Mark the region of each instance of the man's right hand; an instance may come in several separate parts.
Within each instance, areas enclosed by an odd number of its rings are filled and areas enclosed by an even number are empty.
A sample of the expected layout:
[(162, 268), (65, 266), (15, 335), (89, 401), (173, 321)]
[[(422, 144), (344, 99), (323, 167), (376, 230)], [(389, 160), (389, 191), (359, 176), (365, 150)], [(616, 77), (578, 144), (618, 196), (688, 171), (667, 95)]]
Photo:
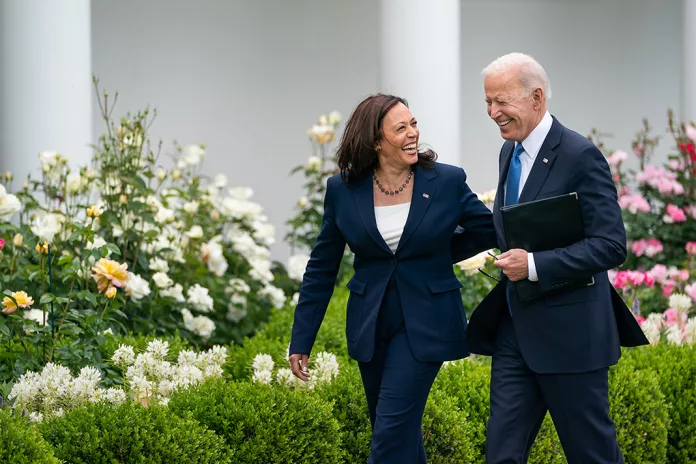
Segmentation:
[(301, 380), (307, 382), (310, 378), (308, 367), (308, 362), (309, 356), (305, 354), (291, 354), (288, 359), (290, 363), (291, 369), (294, 375)]

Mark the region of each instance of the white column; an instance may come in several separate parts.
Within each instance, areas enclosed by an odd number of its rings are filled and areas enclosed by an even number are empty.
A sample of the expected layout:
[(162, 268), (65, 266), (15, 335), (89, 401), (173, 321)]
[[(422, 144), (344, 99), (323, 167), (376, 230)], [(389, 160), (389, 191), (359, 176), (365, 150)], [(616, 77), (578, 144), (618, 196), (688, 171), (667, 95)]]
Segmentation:
[(14, 189), (19, 188), (29, 171), (36, 180), (40, 175), (38, 153), (42, 151), (56, 151), (69, 157), (71, 166), (87, 165), (93, 152), (89, 146), (93, 142), (92, 121), (92, 100), (90, 0), (1, 0), (0, 5), (0, 123), (0, 172), (12, 171), (15, 177)]
[(449, 164), (461, 165), (460, 72), (460, 0), (381, 0), (381, 91), (404, 97), (418, 121), (421, 132), (420, 142), (428, 144), (438, 153), (439, 161)]
[(685, 121), (696, 121), (696, 30), (692, 27), (696, 21), (696, 0), (683, 0), (683, 12), (682, 17), (683, 25), (682, 29), (683, 41), (683, 57), (682, 61), (683, 65), (682, 86), (682, 119)]

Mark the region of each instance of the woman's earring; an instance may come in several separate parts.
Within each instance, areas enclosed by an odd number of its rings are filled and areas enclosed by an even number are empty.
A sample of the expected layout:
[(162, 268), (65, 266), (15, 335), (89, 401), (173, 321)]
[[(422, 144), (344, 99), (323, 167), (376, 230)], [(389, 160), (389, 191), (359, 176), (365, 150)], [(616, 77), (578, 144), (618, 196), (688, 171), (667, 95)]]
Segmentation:
[(377, 153), (381, 152), (381, 147), (379, 146), (378, 145), (375, 149)]

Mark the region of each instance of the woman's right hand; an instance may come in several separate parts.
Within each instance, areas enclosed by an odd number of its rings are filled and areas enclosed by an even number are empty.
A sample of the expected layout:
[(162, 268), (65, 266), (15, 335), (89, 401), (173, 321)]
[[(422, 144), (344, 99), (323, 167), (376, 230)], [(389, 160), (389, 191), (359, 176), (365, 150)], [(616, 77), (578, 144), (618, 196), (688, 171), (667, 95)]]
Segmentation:
[(291, 369), (294, 375), (301, 380), (306, 382), (310, 379), (310, 375), (308, 369), (308, 362), (309, 356), (305, 354), (291, 354), (288, 359), (290, 363)]

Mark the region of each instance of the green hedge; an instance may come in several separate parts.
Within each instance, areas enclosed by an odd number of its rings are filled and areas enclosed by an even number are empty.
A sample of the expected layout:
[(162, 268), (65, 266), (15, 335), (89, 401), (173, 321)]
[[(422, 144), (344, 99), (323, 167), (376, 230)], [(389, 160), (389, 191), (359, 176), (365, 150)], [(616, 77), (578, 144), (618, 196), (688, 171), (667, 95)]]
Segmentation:
[(616, 425), (618, 442), (622, 450), (625, 462), (630, 463), (655, 463), (674, 462), (667, 460), (667, 431), (670, 424), (669, 409), (659, 385), (657, 377), (653, 372), (636, 370), (629, 362), (621, 362), (610, 369), (609, 384), (610, 414)]
[(284, 387), (244, 383), (226, 382), (218, 380), (207, 382), (191, 390), (178, 392), (172, 396), (169, 406), (172, 412), (183, 417), (192, 417), (220, 435), (233, 451), (235, 463), (294, 464), (341, 463), (343, 455), (339, 425), (332, 415), (331, 405), (309, 391), (303, 389), (295, 391)]
[(57, 456), (69, 463), (84, 464), (139, 463), (158, 464), (222, 464), (234, 462), (230, 451), (221, 438), (195, 421), (178, 417), (164, 407), (152, 406), (145, 408), (134, 402), (129, 402), (119, 406), (104, 404), (94, 404), (68, 412), (62, 417), (52, 419), (42, 424), (41, 428), (44, 438), (53, 445)]
[(52, 447), (42, 438), (35, 425), (29, 423), (27, 418), (21, 416), (19, 412), (13, 412), (8, 408), (0, 408), (0, 463), (27, 464), (58, 464), (62, 462), (54, 456)]
[(667, 439), (668, 443), (667, 460), (671, 464), (683, 464), (696, 462), (696, 347), (664, 345), (637, 348), (629, 351), (622, 361), (648, 374), (655, 373), (661, 390), (669, 407), (669, 415), (671, 419), (671, 424), (667, 430)]
[[(645, 349), (629, 350), (619, 364), (610, 370), (610, 395), (612, 417), (617, 424), (618, 438), (627, 462), (646, 463), (667, 462), (696, 462), (696, 388), (683, 393), (684, 386), (696, 384), (696, 349), (685, 347), (673, 348), (645, 347)], [(359, 374), (346, 375), (347, 367), (355, 364), (347, 357), (345, 337), (345, 308), (348, 292), (340, 285), (335, 291), (319, 334), (313, 352), (325, 350), (337, 355), (343, 371), (332, 387), (318, 391), (327, 400), (334, 401), (335, 414), (343, 428), (350, 431), (344, 439), (344, 447), (352, 456), (366, 457), (369, 450), (370, 429)], [(458, 409), (467, 415), (467, 439), (473, 448), (472, 462), (485, 463), (485, 433), (489, 410), (489, 387), (490, 367), (487, 357), (481, 361), (464, 360), (442, 368), (433, 388), (432, 398), (444, 398), (436, 392), (441, 389), (453, 400)], [(236, 378), (245, 379), (251, 375), (251, 360), (257, 353), (269, 353), (280, 364), (285, 363), (285, 353), (289, 340), (293, 316), (292, 310), (274, 313), (268, 324), (242, 346), (232, 348), (234, 360), (227, 368)], [(547, 414), (531, 452), (530, 462), (552, 464), (566, 462), (551, 418)], [(671, 427), (668, 407), (665, 401), (670, 404), (679, 404), (680, 414), (671, 413), (673, 417)], [(657, 377), (642, 371), (651, 369), (657, 365), (662, 366)], [(669, 461), (664, 457), (667, 446), (666, 435), (669, 435)], [(689, 355), (679, 356), (679, 350), (688, 351)], [(333, 390), (333, 399), (326, 393)], [(672, 460), (680, 455), (682, 460)]]

